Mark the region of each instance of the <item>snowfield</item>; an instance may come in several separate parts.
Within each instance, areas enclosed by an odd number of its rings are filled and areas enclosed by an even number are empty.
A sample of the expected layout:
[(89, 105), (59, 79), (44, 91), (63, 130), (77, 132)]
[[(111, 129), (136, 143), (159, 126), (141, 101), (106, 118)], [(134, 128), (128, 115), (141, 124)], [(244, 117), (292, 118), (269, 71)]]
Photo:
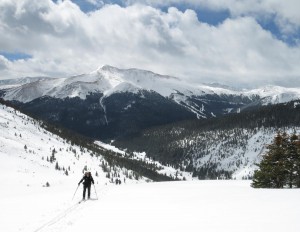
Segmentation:
[(16, 184), (12, 182), (9, 186), (11, 194), (1, 192), (0, 205), (1, 209), (0, 214), (1, 219), (0, 230), (7, 232), (13, 231), (32, 232), (42, 231), (47, 232), (118, 231), (170, 231), (174, 232), (179, 231), (232, 232), (254, 232), (280, 232), (284, 231), (293, 232), (300, 232), (300, 222), (298, 218), (300, 214), (300, 189), (286, 189), (280, 190), (256, 189), (250, 188), (250, 181), (197, 181), (132, 184), (117, 186), (106, 186), (96, 185), (99, 200), (95, 200), (95, 194), (93, 190), (92, 200), (78, 204), (81, 195), (81, 191), (76, 194), (75, 200), (72, 201), (72, 195), (77, 184), (63, 181), (59, 184), (49, 188), (16, 188)]
[[(140, 176), (138, 181), (134, 177), (133, 172), (124, 168), (113, 166), (109, 166), (101, 154), (94, 154), (85, 148), (74, 145), (62, 138), (47, 131), (41, 127), (39, 122), (9, 107), (0, 104), (0, 184), (1, 188), (0, 195), (0, 216), (1, 220), (0, 227), (0, 232), (17, 231), (35, 231), (46, 221), (51, 217), (55, 218), (59, 215), (66, 214), (66, 208), (69, 208), (68, 212), (75, 210), (74, 204), (71, 200), (78, 183), (82, 177), (85, 170), (91, 171), (94, 177), (95, 182), (99, 190), (104, 186), (114, 184), (116, 180), (128, 183), (144, 182), (146, 179)], [(81, 190), (77, 191), (76, 199), (81, 198)], [(46, 183), (50, 183), (50, 187), (46, 187)], [(49, 161), (54, 157), (52, 162)]]
[(157, 173), (162, 174), (166, 174), (164, 175), (175, 177), (179, 180), (188, 180), (199, 179), (197, 178), (192, 177), (192, 173), (190, 172), (181, 171), (180, 169), (176, 169), (170, 166), (166, 166), (161, 164), (160, 162), (152, 160), (151, 158), (147, 157), (145, 152), (133, 152), (133, 156), (125, 152), (126, 148), (125, 150), (121, 150), (113, 145), (104, 143), (100, 141), (95, 141), (94, 143), (98, 146), (110, 151), (115, 152), (115, 154), (120, 156), (122, 157), (126, 157), (129, 159), (137, 160), (145, 162), (149, 164), (157, 165), (155, 166), (160, 170), (157, 170)]
[[(300, 189), (251, 189), (249, 181), (200, 181), (145, 183), (147, 180), (143, 177), (138, 180), (130, 177), (130, 171), (116, 167), (112, 167), (109, 179), (101, 166), (105, 159), (101, 156), (91, 155), (91, 151), (74, 145), (40, 127), (38, 122), (27, 116), (6, 106), (0, 105), (0, 216), (1, 220), (0, 227), (0, 232), (64, 232), (133, 231), (175, 231), (233, 232), (237, 231), (274, 232), (300, 232), (300, 226)], [(85, 167), (93, 173), (95, 181), (95, 190), (92, 186), (92, 199), (78, 204), (82, 196), (82, 185), (72, 199)], [(117, 186), (113, 184), (116, 177), (111, 177), (114, 172), (122, 179), (122, 184)], [(56, 162), (66, 170), (55, 170)], [(47, 160), (55, 153), (55, 161), (51, 163)], [(44, 187), (48, 181), (51, 187)]]

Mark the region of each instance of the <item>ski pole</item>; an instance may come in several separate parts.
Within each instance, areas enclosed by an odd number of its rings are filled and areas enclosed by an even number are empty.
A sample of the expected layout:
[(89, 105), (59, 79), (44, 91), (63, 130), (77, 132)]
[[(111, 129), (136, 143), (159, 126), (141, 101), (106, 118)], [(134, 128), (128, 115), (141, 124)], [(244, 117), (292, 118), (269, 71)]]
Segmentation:
[(77, 191), (79, 187), (79, 185), (78, 185), (73, 196), (72, 200), (73, 200)]
[(96, 196), (97, 200), (98, 198), (96, 190), (95, 185), (93, 184)]

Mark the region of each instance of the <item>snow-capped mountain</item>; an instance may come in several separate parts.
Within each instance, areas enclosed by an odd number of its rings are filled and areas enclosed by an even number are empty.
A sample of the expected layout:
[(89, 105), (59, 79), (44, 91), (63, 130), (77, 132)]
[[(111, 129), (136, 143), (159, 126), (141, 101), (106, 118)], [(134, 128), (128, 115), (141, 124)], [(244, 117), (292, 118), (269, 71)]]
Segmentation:
[(8, 79), (0, 80), (0, 89), (6, 89), (20, 86), (26, 84), (27, 84), (41, 80), (46, 80), (51, 78), (49, 77), (24, 77), (22, 78), (12, 79)]
[(300, 88), (287, 88), (275, 86), (269, 86), (257, 89), (249, 90), (237, 90), (217, 83), (198, 85), (190, 84), (178, 78), (170, 76), (157, 74), (150, 71), (135, 69), (120, 69), (106, 65), (90, 73), (64, 78), (49, 78), (45, 77), (29, 78), (24, 78), (12, 80), (4, 80), (0, 81), (0, 86), (6, 85), (17, 85), (4, 92), (4, 99), (9, 100), (14, 100), (22, 102), (29, 102), (33, 100), (44, 96), (48, 96), (60, 99), (78, 97), (86, 100), (86, 96), (92, 93), (102, 93), (104, 98), (116, 93), (127, 92), (136, 94), (141, 90), (154, 91), (164, 97), (172, 98), (176, 102), (187, 101), (189, 97), (209, 95), (219, 95), (217, 96), (227, 95), (240, 96), (252, 98), (256, 96), (263, 100), (263, 104), (273, 103), (271, 104), (286, 102), (300, 98)]
[(210, 118), (220, 116), (225, 114), (239, 112), (250, 107), (286, 102), (300, 98), (300, 89), (269, 86), (260, 89), (248, 90), (237, 90), (216, 83), (210, 84), (194, 85), (175, 77), (161, 75), (148, 71), (136, 69), (120, 69), (106, 65), (90, 73), (64, 78), (46, 78), (13, 87), (0, 90), (0, 96), (7, 101), (12, 101), (20, 107), (41, 118), (64, 126), (90, 137), (101, 139), (113, 139), (117, 137), (136, 133), (143, 129), (153, 126), (195, 118)]
[(262, 105), (276, 104), (290, 102), (288, 101), (296, 100), (300, 99), (300, 88), (286, 88), (278, 86), (273, 86), (269, 85), (262, 88), (244, 91), (243, 94), (250, 97), (254, 96), (258, 96), (260, 97), (260, 101)]
[(13, 88), (5, 93), (5, 100), (15, 100), (23, 102), (28, 102), (43, 96), (48, 96), (62, 99), (68, 97), (77, 97), (84, 99), (91, 93), (103, 93), (105, 98), (117, 92), (129, 92), (136, 93), (141, 89), (150, 91), (154, 91), (165, 97), (168, 97), (173, 94), (184, 93), (190, 95), (211, 94), (215, 93), (210, 88), (202, 87), (198, 87), (196, 88), (174, 77), (166, 76), (153, 73), (153, 72), (135, 69), (130, 69), (124, 70), (109, 66), (104, 66), (95, 71), (87, 74), (65, 78), (41, 80), (24, 84), (25, 85)]

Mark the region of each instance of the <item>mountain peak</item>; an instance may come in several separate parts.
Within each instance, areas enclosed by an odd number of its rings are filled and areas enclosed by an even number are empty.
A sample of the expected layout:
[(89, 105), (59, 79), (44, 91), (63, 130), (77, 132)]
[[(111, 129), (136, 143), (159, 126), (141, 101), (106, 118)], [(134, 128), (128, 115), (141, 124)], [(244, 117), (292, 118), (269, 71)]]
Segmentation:
[(139, 75), (144, 76), (155, 78), (171, 79), (175, 80), (179, 80), (179, 78), (167, 75), (158, 74), (154, 72), (147, 70), (135, 68), (127, 68), (123, 69), (119, 68), (109, 65), (103, 65), (97, 69), (97, 72), (100, 73), (104, 71), (107, 72), (117, 73), (116, 72), (125, 74), (126, 75), (135, 76)]
[(100, 70), (105, 71), (114, 71), (119, 70), (119, 69), (113, 66), (109, 65), (103, 65), (103, 66), (98, 68), (97, 70), (100, 71)]

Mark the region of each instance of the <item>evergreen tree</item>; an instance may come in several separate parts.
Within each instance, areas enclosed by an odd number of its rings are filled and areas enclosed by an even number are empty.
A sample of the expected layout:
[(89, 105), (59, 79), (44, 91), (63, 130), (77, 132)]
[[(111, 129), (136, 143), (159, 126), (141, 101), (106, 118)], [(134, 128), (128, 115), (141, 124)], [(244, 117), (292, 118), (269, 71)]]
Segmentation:
[(289, 136), (285, 133), (282, 134), (278, 133), (274, 140), (272, 144), (268, 146), (268, 151), (259, 165), (258, 164), (259, 169), (254, 173), (252, 187), (259, 188), (280, 188), (287, 187), (291, 188), (296, 187), (300, 187), (300, 144), (299, 137), (294, 133)]
[(295, 183), (296, 173), (297, 172), (296, 167), (297, 151), (298, 153), (297, 148), (296, 141), (298, 140), (298, 136), (295, 133), (290, 136), (289, 142), (287, 146), (286, 157), (286, 164), (285, 164), (287, 175), (287, 180), (286, 180), (289, 187), (292, 188)]
[(56, 162), (55, 168), (56, 170), (60, 170), (60, 168), (58, 162)]
[(252, 187), (259, 188), (283, 188), (285, 181), (287, 173), (285, 167), (285, 161), (284, 163), (286, 151), (287, 138), (286, 134), (280, 135), (282, 134), (278, 133), (274, 140), (272, 144), (268, 146), (268, 151), (263, 158), (260, 164), (258, 164), (259, 169), (254, 172)]
[(295, 184), (297, 188), (300, 188), (300, 140), (299, 135), (297, 139), (297, 140), (294, 141), (297, 151), (297, 152), (295, 160)]

